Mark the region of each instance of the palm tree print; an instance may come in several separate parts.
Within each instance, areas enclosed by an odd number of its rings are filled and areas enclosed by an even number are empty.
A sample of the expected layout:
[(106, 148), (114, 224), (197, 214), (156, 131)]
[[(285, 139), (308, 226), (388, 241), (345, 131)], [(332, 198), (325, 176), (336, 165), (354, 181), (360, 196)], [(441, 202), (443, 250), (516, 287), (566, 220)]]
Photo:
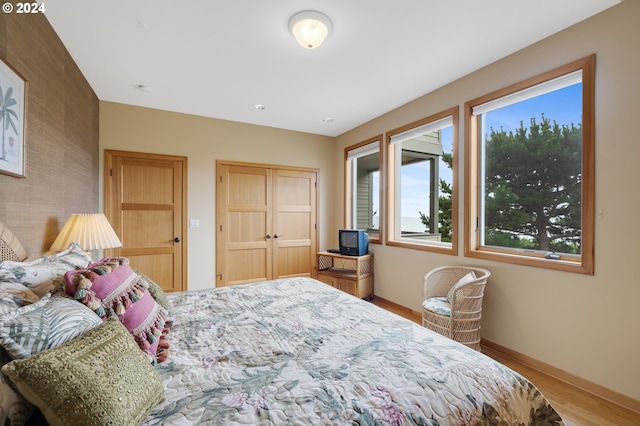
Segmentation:
[[(0, 85), (0, 124), (2, 127), (2, 147), (0, 160), (5, 160), (6, 152), (6, 131), (11, 127), (17, 135), (18, 133), (16, 123), (18, 120), (18, 114), (12, 109), (17, 103), (16, 99), (13, 96), (13, 87), (9, 87), (5, 93)], [(10, 137), (12, 143), (13, 139), (14, 138)]]

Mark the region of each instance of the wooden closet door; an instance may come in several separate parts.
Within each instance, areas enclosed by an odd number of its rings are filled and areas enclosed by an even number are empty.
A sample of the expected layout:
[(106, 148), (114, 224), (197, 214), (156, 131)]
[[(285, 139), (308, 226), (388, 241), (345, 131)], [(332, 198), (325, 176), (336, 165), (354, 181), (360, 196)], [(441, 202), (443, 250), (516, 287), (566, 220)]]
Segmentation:
[(216, 286), (241, 284), (271, 279), (272, 275), (271, 241), (273, 232), (271, 227), (272, 217), (272, 170), (264, 168), (218, 164), (217, 202), (218, 206), (218, 224), (216, 245), (217, 259), (217, 277)]
[(216, 256), (216, 286), (234, 285), (292, 276), (311, 276), (315, 268), (317, 245), (317, 190), (316, 186), (317, 172), (308, 170), (282, 169), (258, 165), (248, 165), (218, 161)]
[(311, 277), (316, 261), (316, 172), (281, 170), (274, 170), (274, 200), (273, 209), (274, 213), (273, 266), (273, 278), (279, 278), (297, 276)]

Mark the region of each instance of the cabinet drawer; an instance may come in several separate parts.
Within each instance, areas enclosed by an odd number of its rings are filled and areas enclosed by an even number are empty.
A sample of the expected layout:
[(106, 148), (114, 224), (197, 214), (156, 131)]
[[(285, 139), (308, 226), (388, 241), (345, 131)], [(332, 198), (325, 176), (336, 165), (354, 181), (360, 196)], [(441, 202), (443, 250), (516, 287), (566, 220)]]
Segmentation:
[(335, 285), (333, 286), (347, 293), (352, 295), (357, 296), (357, 287), (356, 282), (355, 280), (337, 279)]
[(331, 286), (336, 287), (336, 278), (332, 276), (319, 273), (318, 273), (317, 277), (318, 281), (320, 281)]

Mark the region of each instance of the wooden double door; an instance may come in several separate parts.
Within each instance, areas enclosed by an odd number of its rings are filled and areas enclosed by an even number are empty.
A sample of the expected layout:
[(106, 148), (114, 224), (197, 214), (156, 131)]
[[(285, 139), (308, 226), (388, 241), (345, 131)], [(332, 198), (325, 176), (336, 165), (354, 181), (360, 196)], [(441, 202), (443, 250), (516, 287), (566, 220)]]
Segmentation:
[(217, 178), (216, 275), (216, 286), (234, 285), (285, 277), (304, 276), (310, 277), (315, 269), (317, 246), (317, 170), (219, 161), (216, 164)]

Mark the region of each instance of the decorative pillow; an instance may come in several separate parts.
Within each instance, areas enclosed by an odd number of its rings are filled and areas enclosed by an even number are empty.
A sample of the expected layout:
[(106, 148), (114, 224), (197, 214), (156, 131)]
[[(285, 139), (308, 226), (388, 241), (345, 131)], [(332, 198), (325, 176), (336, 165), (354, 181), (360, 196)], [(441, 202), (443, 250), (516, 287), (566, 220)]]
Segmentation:
[(477, 278), (474, 271), (470, 271), (461, 278), (452, 286), (447, 295), (446, 299), (450, 304), (453, 299), (455, 292), (458, 288), (471, 282), (476, 280)]
[(108, 317), (117, 317), (120, 321), (130, 332), (139, 346), (150, 358), (153, 363), (164, 361), (168, 356), (168, 344), (166, 337), (170, 325), (166, 319), (167, 311), (153, 299), (147, 288), (148, 283), (132, 270), (128, 264), (128, 259), (122, 257), (114, 258), (106, 257), (100, 261), (91, 265), (85, 269), (74, 271), (70, 271), (65, 274), (65, 292), (89, 307), (104, 320)]
[(40, 353), (26, 359), (13, 361), (2, 367), (2, 372), (14, 383), (21, 394), (39, 408), (50, 425), (138, 425), (165, 396), (160, 377), (139, 349), (129, 333), (119, 321), (109, 320), (74, 340), (63, 345)]
[(4, 347), (11, 358), (26, 358), (44, 350), (58, 346), (79, 336), (87, 331), (100, 325), (103, 321), (92, 311), (63, 293), (56, 293), (52, 295), (48, 294), (35, 303), (22, 307), (7, 314), (0, 315), (0, 344)]
[(450, 317), (451, 315), (451, 304), (447, 301), (446, 297), (435, 297), (427, 299), (423, 302), (423, 308), (429, 311), (442, 315)]
[(56, 277), (64, 275), (65, 272), (79, 268), (85, 268), (91, 261), (91, 257), (75, 243), (71, 243), (67, 249), (52, 255), (46, 256), (27, 262), (20, 262), (4, 261), (0, 263), (0, 268), (8, 270), (17, 278), (19, 282), (28, 287), (37, 295), (41, 297), (50, 290), (53, 289), (53, 281)]
[(19, 241), (9, 229), (0, 221), (0, 260), (18, 261), (22, 261), (27, 258), (27, 253)]
[(0, 282), (0, 314), (6, 313), (36, 302), (41, 299), (25, 286), (17, 282), (5, 281), (4, 276)]
[(139, 271), (135, 270), (136, 273), (144, 280), (145, 280), (148, 286), (148, 290), (157, 303), (161, 305), (163, 308), (168, 309), (169, 307), (169, 303), (164, 292), (159, 285), (150, 278), (144, 274)]

